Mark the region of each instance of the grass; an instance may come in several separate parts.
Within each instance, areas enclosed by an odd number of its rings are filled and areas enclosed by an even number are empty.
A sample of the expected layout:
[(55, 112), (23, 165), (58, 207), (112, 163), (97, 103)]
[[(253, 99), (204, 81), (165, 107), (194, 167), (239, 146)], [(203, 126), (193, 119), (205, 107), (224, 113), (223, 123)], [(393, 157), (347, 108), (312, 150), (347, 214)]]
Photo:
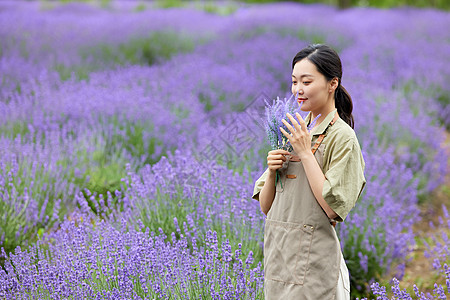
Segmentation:
[[(18, 162), (17, 171), (12, 173), (12, 175), (4, 188), (0, 189), (2, 196), (8, 195), (14, 205), (0, 201), (0, 210), (3, 216), (0, 223), (1, 230), (4, 234), (4, 241), (0, 243), (0, 247), (3, 247), (7, 253), (14, 252), (17, 246), (26, 246), (35, 242), (40, 232), (47, 230), (67, 213), (69, 206), (65, 205), (56, 206), (59, 198), (63, 204), (66, 196), (62, 191), (62, 189), (58, 189), (58, 184), (64, 185), (67, 182), (62, 173), (59, 178), (49, 170), (42, 164), (33, 165), (28, 159), (24, 159), (20, 162)], [(34, 213), (43, 218), (41, 220), (30, 221), (27, 215)], [(2, 171), (7, 175), (14, 166), (6, 165), (6, 169)], [(32, 212), (30, 206), (35, 209)], [(26, 170), (27, 176), (24, 175)], [(57, 210), (54, 215), (55, 208)]]
[(188, 35), (169, 30), (154, 31), (145, 36), (135, 36), (124, 42), (115, 45), (105, 42), (101, 42), (93, 46), (85, 47), (79, 50), (82, 63), (75, 65), (66, 65), (59, 63), (55, 64), (52, 68), (59, 73), (61, 80), (68, 80), (74, 75), (76, 80), (88, 80), (90, 73), (119, 65), (151, 65), (158, 64), (170, 59), (173, 55), (192, 51), (197, 43), (201, 43), (205, 41), (198, 41)]

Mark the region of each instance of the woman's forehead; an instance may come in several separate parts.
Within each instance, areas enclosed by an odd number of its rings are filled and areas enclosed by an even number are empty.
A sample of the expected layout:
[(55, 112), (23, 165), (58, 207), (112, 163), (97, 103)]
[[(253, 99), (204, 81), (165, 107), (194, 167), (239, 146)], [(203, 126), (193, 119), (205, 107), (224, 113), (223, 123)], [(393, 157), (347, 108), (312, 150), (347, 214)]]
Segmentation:
[(307, 59), (303, 59), (295, 64), (293, 69), (292, 76), (295, 77), (301, 78), (302, 77), (314, 77), (318, 76), (319, 73), (315, 65), (308, 60)]

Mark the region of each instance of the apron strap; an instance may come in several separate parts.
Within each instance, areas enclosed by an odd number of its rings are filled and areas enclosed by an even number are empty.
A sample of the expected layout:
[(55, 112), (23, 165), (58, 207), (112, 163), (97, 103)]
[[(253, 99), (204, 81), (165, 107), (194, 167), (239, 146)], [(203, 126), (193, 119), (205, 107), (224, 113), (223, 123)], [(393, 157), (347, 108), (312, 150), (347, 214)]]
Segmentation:
[(317, 139), (314, 145), (311, 150), (314, 155), (316, 151), (321, 144), (326, 134), (328, 129), (335, 123), (338, 118), (338, 113), (336, 112), (335, 116), (329, 124), (325, 131), (325, 133), (321, 134)]
[[(336, 121), (339, 117), (337, 111), (333, 119), (329, 124), (327, 128), (325, 129), (325, 133), (320, 135), (317, 139), (314, 145), (311, 149), (311, 150), (313, 154), (314, 155), (316, 151), (319, 147), (321, 144), (323, 140), (326, 135), (327, 131)], [(296, 155), (291, 155), (290, 160), (291, 161), (296, 161), (296, 162), (300, 161), (300, 158)]]

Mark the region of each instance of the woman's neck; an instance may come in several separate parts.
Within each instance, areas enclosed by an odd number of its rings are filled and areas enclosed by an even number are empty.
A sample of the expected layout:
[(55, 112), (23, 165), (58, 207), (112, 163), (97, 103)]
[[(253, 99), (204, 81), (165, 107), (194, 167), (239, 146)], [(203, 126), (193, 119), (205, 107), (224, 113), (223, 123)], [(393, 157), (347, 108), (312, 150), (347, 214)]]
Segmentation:
[(320, 117), (317, 120), (313, 128), (316, 127), (322, 123), (323, 121), (328, 115), (330, 113), (337, 108), (334, 107), (336, 106), (331, 106), (319, 112), (315, 112), (311, 111), (311, 121), (314, 120), (320, 113)]

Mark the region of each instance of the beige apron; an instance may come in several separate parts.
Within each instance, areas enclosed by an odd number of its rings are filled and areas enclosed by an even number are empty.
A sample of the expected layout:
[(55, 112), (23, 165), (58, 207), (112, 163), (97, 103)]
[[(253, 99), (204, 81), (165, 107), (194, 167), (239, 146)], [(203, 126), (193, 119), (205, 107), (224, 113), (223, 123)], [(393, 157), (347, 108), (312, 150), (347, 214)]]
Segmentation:
[[(326, 214), (318, 203), (311, 189), (301, 161), (294, 161), (288, 159), (279, 170), (280, 176), (277, 184), (275, 197), (265, 223), (264, 244), (264, 258), (265, 282), (264, 287), (265, 299), (284, 300), (296, 299), (303, 300), (331, 300), (336, 299), (336, 293), (342, 256), (338, 237)], [(322, 169), (324, 145), (321, 144), (314, 155)]]

